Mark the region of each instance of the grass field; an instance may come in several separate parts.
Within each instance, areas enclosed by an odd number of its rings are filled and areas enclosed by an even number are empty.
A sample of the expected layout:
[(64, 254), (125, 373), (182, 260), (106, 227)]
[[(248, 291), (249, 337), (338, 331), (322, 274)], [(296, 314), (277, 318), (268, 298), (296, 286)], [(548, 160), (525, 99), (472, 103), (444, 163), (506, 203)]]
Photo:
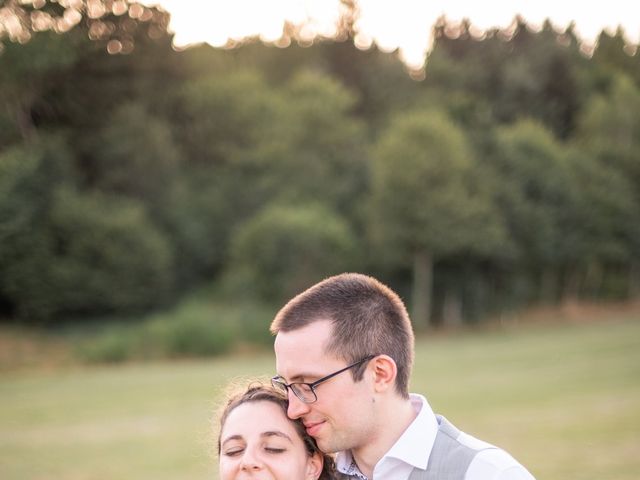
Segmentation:
[[(463, 430), (506, 448), (539, 479), (603, 480), (637, 480), (640, 470), (640, 317), (575, 324), (543, 324), (442, 335), (418, 340), (412, 389), (426, 394), (435, 410), (443, 414)], [(210, 427), (213, 405), (221, 388), (231, 377), (272, 373), (274, 359), (269, 355), (197, 361), (125, 365), (110, 367), (71, 367), (0, 372), (0, 479), (5, 480), (176, 480), (217, 479)]]

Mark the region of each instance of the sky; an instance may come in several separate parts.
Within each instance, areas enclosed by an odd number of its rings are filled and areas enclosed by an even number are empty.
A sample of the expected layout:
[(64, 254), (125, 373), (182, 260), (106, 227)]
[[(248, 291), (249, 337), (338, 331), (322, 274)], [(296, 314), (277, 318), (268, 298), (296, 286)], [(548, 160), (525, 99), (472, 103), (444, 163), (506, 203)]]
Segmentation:
[[(576, 33), (588, 45), (592, 45), (602, 29), (613, 31), (620, 25), (624, 28), (628, 42), (635, 45), (640, 44), (640, 0), (608, 0), (604, 2), (587, 1), (581, 2), (553, 0), (359, 0), (361, 17), (355, 26), (357, 33), (355, 41), (358, 48), (367, 48), (374, 44), (384, 51), (398, 50), (400, 56), (409, 67), (421, 68), (431, 44), (430, 31), (437, 18), (443, 15), (451, 21), (459, 21), (466, 17), (480, 31), (495, 27), (507, 28), (518, 13), (524, 17), (528, 24), (537, 26), (548, 17), (556, 28), (563, 30), (573, 20)], [(296, 23), (311, 20), (303, 32), (311, 40), (317, 35), (332, 37), (341, 6), (339, 0), (149, 0), (147, 4), (159, 4), (172, 15), (170, 26), (176, 47), (180, 48), (193, 44), (205, 42), (215, 47), (225, 46), (227, 39), (239, 40), (248, 36), (259, 36), (263, 41), (276, 43), (281, 36), (285, 21)]]

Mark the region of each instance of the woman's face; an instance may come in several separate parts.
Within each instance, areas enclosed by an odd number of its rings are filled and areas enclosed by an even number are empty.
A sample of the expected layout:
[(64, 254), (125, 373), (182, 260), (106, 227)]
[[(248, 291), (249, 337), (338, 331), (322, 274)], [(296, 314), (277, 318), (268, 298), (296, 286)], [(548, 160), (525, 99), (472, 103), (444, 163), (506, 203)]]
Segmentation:
[(219, 466), (221, 480), (239, 480), (246, 479), (269, 480), (315, 480), (319, 477), (322, 467), (322, 459), (318, 453), (309, 456), (303, 442), (292, 423), (285, 415), (282, 409), (270, 400), (243, 403), (230, 412), (221, 432), (221, 446)]

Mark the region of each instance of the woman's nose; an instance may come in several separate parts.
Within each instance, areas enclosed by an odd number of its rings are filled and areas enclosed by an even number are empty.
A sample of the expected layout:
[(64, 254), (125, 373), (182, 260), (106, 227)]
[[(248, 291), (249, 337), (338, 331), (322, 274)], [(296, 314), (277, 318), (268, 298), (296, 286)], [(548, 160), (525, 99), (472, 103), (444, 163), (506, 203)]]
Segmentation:
[(261, 469), (263, 465), (259, 455), (252, 449), (246, 449), (243, 454), (241, 464), (241, 469), (245, 471), (257, 470)]

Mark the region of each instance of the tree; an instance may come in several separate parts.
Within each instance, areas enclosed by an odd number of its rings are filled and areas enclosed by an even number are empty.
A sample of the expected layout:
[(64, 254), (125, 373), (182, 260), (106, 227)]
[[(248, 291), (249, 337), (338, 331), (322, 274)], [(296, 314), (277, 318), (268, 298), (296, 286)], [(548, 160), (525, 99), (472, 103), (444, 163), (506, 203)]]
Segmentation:
[(586, 61), (581, 55), (571, 26), (564, 32), (556, 31), (548, 20), (540, 32), (533, 32), (522, 18), (514, 19), (513, 31), (509, 33), (495, 29), (489, 30), (483, 38), (474, 38), (469, 21), (453, 27), (442, 18), (434, 29), (434, 45), (427, 62), (425, 86), (426, 90), (434, 88), (442, 95), (464, 94), (470, 97), (481, 107), (489, 103), (490, 109), (483, 108), (484, 114), (488, 111), (496, 123), (510, 123), (522, 117), (532, 117), (542, 122), (560, 138), (567, 138), (573, 131), (576, 116), (584, 100), (586, 86), (581, 73)]
[(598, 37), (595, 49), (592, 58), (593, 64), (607, 71), (625, 75), (632, 79), (637, 87), (640, 87), (640, 58), (637, 52), (632, 53), (633, 46), (629, 44), (625, 38), (625, 34), (622, 27), (618, 27), (614, 35), (612, 35), (603, 30)]
[(270, 200), (276, 183), (270, 173), (274, 167), (268, 161), (271, 149), (264, 146), (278, 141), (281, 121), (277, 114), (279, 101), (276, 94), (256, 70), (240, 68), (232, 71), (207, 72), (186, 82), (179, 91), (172, 121), (176, 140), (183, 155), (183, 175), (177, 186), (172, 206), (168, 212), (171, 216), (170, 228), (181, 253), (181, 278), (190, 282), (219, 272), (228, 256), (228, 250), (231, 233)]
[(36, 35), (34, 39), (26, 45), (10, 44), (0, 53), (0, 83), (2, 87), (0, 91), (0, 104), (7, 113), (13, 128), (9, 131), (3, 130), (0, 134), (0, 146), (19, 141), (28, 141), (37, 133), (32, 112), (36, 104), (51, 87), (61, 81), (65, 71), (69, 69), (78, 58), (78, 49), (74, 48), (70, 38), (47, 32)]
[(0, 293), (1, 303), (8, 306), (9, 313), (16, 313), (25, 318), (48, 318), (55, 307), (51, 304), (53, 287), (49, 280), (51, 276), (51, 255), (54, 245), (49, 226), (49, 213), (54, 200), (54, 189), (74, 182), (72, 158), (63, 140), (58, 137), (45, 137), (24, 146), (15, 146), (0, 152)]
[[(118, 93), (149, 87), (145, 82), (152, 75), (139, 75), (147, 69), (150, 57), (157, 68), (160, 63), (171, 64), (170, 36), (166, 31), (169, 15), (156, 8), (119, 0), (75, 0), (71, 2), (59, 2), (51, 0), (8, 0), (0, 8), (0, 82), (4, 86), (0, 92), (0, 104), (7, 113), (12, 127), (10, 131), (0, 131), (0, 145), (28, 139), (37, 133), (37, 128), (53, 124), (57, 127), (70, 123), (75, 127), (83, 126), (90, 130), (103, 117), (91, 114), (93, 108), (105, 113), (119, 100)], [(167, 88), (169, 76), (164, 72), (163, 89)], [(121, 87), (115, 91), (106, 91), (106, 87)], [(141, 55), (129, 55), (141, 49)], [(159, 55), (159, 44), (163, 55)]]
[(180, 152), (174, 142), (170, 126), (161, 118), (151, 115), (141, 103), (128, 103), (118, 107), (109, 116), (103, 129), (98, 136), (90, 169), (93, 179), (93, 186), (103, 191), (138, 199), (145, 205), (154, 218), (161, 220), (163, 211), (169, 206), (173, 184), (180, 171)]
[(171, 298), (173, 283), (173, 258), (171, 246), (165, 235), (151, 222), (142, 206), (134, 201), (119, 197), (112, 197), (95, 193), (89, 194), (63, 188), (56, 191), (49, 220), (54, 247), (50, 264), (53, 297), (54, 315), (96, 315), (118, 312), (122, 313), (140, 311), (161, 306)]
[(398, 263), (413, 262), (413, 317), (419, 326), (428, 326), (431, 313), (431, 293), (434, 260), (455, 254), (488, 255), (505, 242), (504, 231), (485, 189), (476, 182), (474, 161), (462, 131), (443, 114), (435, 111), (417, 111), (398, 116), (374, 146), (371, 213), (373, 238), (380, 248), (380, 257), (399, 255)]
[(259, 297), (279, 301), (289, 298), (326, 276), (348, 270), (350, 265), (357, 264), (355, 239), (347, 222), (337, 214), (319, 204), (300, 204), (293, 206), (273, 204), (267, 206), (239, 228), (233, 237), (230, 269), (242, 286), (243, 295), (252, 290)]
[(113, 41), (108, 47), (111, 53), (128, 53), (134, 49), (134, 39), (132, 34), (140, 24), (144, 24), (148, 35), (153, 38), (161, 36), (168, 26), (169, 15), (156, 7), (148, 7), (136, 1), (112, 0), (77, 0), (64, 2), (55, 0), (6, 0), (0, 8), (0, 52), (7, 41), (25, 44), (37, 36), (37, 32), (54, 32), (60, 34), (68, 32), (79, 25), (87, 30), (91, 39)]
[(171, 290), (172, 255), (167, 240), (149, 220), (143, 208), (134, 201), (78, 191), (73, 168), (73, 159), (62, 138), (43, 136), (38, 141), (6, 151), (0, 157), (0, 299), (21, 319), (27, 321), (54, 321), (66, 315), (94, 315), (115, 312), (125, 312), (157, 305), (158, 298), (167, 298)]
[(330, 209), (341, 212), (353, 224), (356, 220), (366, 186), (367, 167), (364, 147), (365, 132), (363, 123), (352, 115), (356, 100), (355, 95), (332, 77), (303, 70), (296, 75), (278, 92), (279, 102), (277, 129), (257, 154), (271, 167), (268, 175), (272, 182), (273, 196), (284, 202), (313, 202), (325, 204)]
[(629, 183), (633, 196), (632, 218), (625, 222), (625, 234), (629, 256), (629, 290), (632, 295), (640, 295), (640, 234), (637, 227), (640, 223), (640, 91), (627, 76), (615, 75), (609, 93), (594, 97), (583, 112), (576, 138), (578, 144), (595, 155), (603, 169), (610, 169), (625, 177)]
[(563, 294), (564, 302), (576, 300), (582, 293), (595, 298), (603, 296), (602, 287), (607, 266), (624, 264), (633, 258), (630, 242), (630, 238), (640, 238), (640, 224), (637, 213), (640, 207), (635, 197), (631, 182), (620, 170), (608, 167), (591, 151), (574, 144), (568, 150), (568, 164), (572, 178), (571, 184), (566, 187), (574, 189), (575, 221), (571, 222), (573, 233), (571, 237), (572, 242), (566, 259), (567, 265), (566, 279)]
[(543, 125), (532, 120), (523, 120), (513, 125), (500, 128), (497, 133), (497, 149), (491, 160), (498, 176), (500, 186), (496, 193), (500, 208), (509, 228), (509, 232), (517, 247), (521, 264), (527, 269), (536, 272), (539, 278), (539, 300), (546, 302), (554, 300), (559, 288), (559, 272), (563, 262), (572, 257), (576, 232), (575, 227), (575, 189), (573, 185), (575, 179), (570, 172), (564, 148)]

